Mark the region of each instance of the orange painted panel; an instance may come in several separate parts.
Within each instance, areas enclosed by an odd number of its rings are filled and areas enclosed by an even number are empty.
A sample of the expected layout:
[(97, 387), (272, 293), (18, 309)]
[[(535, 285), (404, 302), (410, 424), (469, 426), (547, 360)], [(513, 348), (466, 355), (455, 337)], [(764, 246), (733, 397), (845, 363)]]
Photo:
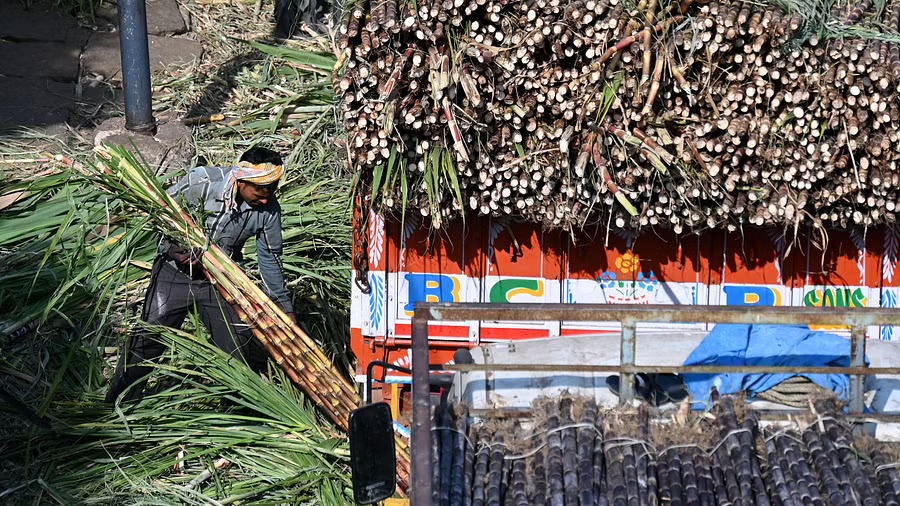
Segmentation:
[(487, 270), (486, 275), (501, 276), (507, 277), (511, 276), (542, 277), (542, 242), (543, 238), (540, 228), (531, 223), (514, 223), (508, 220), (497, 219), (490, 222), (490, 234), (487, 247), (490, 253), (487, 259)]
[(471, 217), (467, 223), (467, 227), (463, 230), (464, 256), (464, 274), (472, 278), (481, 278), (485, 276), (486, 262), (487, 237), (486, 232), (489, 222), (488, 218), (479, 218)]
[(406, 251), (404, 265), (404, 272), (426, 272), (440, 274), (463, 274), (463, 258), (464, 256), (463, 231), (462, 222), (454, 222), (445, 228), (432, 230), (429, 222), (425, 222), (411, 233), (406, 241)]
[(859, 255), (860, 251), (859, 247), (862, 243), (862, 236), (854, 238), (842, 231), (828, 231), (828, 243), (824, 246), (811, 238), (808, 242), (807, 251), (805, 262), (801, 261), (799, 267), (798, 277), (804, 284), (828, 286), (854, 286), (866, 284), (868, 276), (873, 282), (879, 277), (875, 265), (871, 269), (867, 269), (867, 257)]
[(624, 238), (612, 232), (606, 233), (605, 228), (598, 227), (575, 233), (573, 239), (569, 243), (567, 256), (568, 260), (567, 279), (598, 279), (604, 272), (614, 268), (616, 260), (626, 253), (629, 248), (629, 242)]
[(783, 246), (773, 239), (767, 231), (758, 229), (745, 229), (742, 234), (730, 234), (724, 238), (724, 262), (722, 270), (722, 283), (732, 283), (762, 285), (789, 284), (793, 270), (793, 264), (788, 262), (782, 262)]
[(640, 236), (634, 240), (632, 251), (639, 260), (639, 271), (647, 275), (652, 272), (656, 279), (661, 282), (707, 282), (709, 265), (708, 260), (701, 258), (702, 243), (704, 239), (696, 235), (679, 236), (669, 231), (657, 231)]

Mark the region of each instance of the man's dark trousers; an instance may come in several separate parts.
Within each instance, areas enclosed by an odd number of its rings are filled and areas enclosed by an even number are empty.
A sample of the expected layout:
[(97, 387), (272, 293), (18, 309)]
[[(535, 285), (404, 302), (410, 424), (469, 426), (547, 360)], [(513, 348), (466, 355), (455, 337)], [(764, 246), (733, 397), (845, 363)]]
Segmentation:
[[(233, 309), (206, 278), (199, 266), (193, 267), (193, 273), (187, 267), (175, 268), (163, 257), (158, 257), (153, 266), (150, 283), (144, 305), (142, 320), (151, 324), (180, 328), (189, 311), (196, 306), (202, 321), (210, 332), (214, 343), (225, 352), (244, 361), (256, 370), (265, 370), (267, 353), (259, 342), (253, 336), (248, 326), (242, 322)], [(157, 359), (167, 347), (151, 336), (136, 333), (130, 337), (126, 350), (121, 355), (106, 398), (107, 402), (114, 402), (119, 395), (131, 386), (122, 400), (134, 400), (142, 397), (146, 381), (145, 376), (151, 372), (152, 366), (136, 365), (143, 361)]]

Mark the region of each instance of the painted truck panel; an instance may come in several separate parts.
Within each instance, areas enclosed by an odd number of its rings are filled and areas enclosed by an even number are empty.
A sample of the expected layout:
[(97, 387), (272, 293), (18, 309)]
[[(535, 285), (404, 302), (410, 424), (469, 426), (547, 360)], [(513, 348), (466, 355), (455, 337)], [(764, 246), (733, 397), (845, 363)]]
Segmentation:
[[(829, 233), (827, 239), (814, 235), (786, 241), (775, 230), (749, 229), (737, 234), (715, 231), (678, 236), (670, 231), (647, 232), (641, 235), (590, 227), (573, 235), (514, 220), (485, 218), (453, 223), (441, 230), (431, 230), (422, 217), (410, 215), (403, 221), (370, 213), (366, 223), (369, 293), (354, 284), (351, 310), (352, 348), (360, 360), (359, 375), (369, 361), (387, 359), (400, 365), (408, 364), (412, 305), (417, 301), (454, 302), (546, 302), (635, 304), (758, 305), (813, 306), (897, 307), (900, 290), (900, 273), (895, 277), (899, 235), (894, 227), (874, 229), (864, 233)], [(616, 322), (534, 322), (472, 321), (430, 326), (433, 362), (449, 362), (455, 349), (490, 342), (618, 330)], [(703, 324), (644, 324), (640, 328), (657, 330), (707, 330)], [(900, 329), (871, 327), (867, 337), (889, 340), (900, 339)], [(843, 332), (842, 328), (822, 329)]]

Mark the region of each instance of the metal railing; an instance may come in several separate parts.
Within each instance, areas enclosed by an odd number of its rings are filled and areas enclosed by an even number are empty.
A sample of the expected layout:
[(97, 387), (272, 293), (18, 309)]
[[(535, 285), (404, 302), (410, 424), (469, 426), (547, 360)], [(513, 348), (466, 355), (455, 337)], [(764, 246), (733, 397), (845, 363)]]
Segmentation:
[[(505, 304), (483, 303), (424, 303), (416, 302), (412, 324), (412, 378), (413, 422), (411, 434), (413, 504), (430, 504), (432, 495), (431, 476), (432, 457), (428, 347), (428, 323), (434, 321), (560, 321), (621, 322), (621, 352), (619, 366), (526, 364), (458, 365), (449, 368), (462, 371), (514, 370), (523, 371), (588, 371), (618, 372), (620, 376), (620, 402), (630, 402), (633, 398), (634, 375), (639, 372), (692, 373), (752, 372), (761, 373), (833, 373), (850, 375), (850, 412), (858, 414), (863, 412), (863, 388), (866, 374), (900, 374), (900, 367), (865, 367), (865, 333), (868, 326), (883, 325), (900, 326), (900, 310), (883, 308), (820, 308), (732, 306), (615, 305), (597, 304)], [(683, 366), (635, 365), (637, 322), (668, 323), (797, 324), (851, 326), (850, 367)]]

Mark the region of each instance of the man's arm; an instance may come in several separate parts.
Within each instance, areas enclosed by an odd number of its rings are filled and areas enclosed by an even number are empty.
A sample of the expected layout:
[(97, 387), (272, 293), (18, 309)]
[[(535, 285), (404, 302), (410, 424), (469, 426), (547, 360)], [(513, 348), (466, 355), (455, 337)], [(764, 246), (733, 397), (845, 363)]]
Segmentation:
[(292, 305), (285, 281), (281, 258), (283, 247), (280, 208), (267, 216), (267, 220), (262, 229), (257, 235), (257, 252), (259, 269), (265, 291), (280, 308), (295, 322)]
[[(206, 167), (196, 167), (189, 172), (165, 191), (170, 195), (183, 207), (187, 207), (204, 203), (209, 194), (211, 183)], [(190, 264), (195, 265), (199, 264), (200, 258), (198, 252), (188, 250), (180, 246), (171, 238), (166, 236), (162, 238), (160, 249), (161, 254), (168, 254), (169, 257), (182, 264)]]

